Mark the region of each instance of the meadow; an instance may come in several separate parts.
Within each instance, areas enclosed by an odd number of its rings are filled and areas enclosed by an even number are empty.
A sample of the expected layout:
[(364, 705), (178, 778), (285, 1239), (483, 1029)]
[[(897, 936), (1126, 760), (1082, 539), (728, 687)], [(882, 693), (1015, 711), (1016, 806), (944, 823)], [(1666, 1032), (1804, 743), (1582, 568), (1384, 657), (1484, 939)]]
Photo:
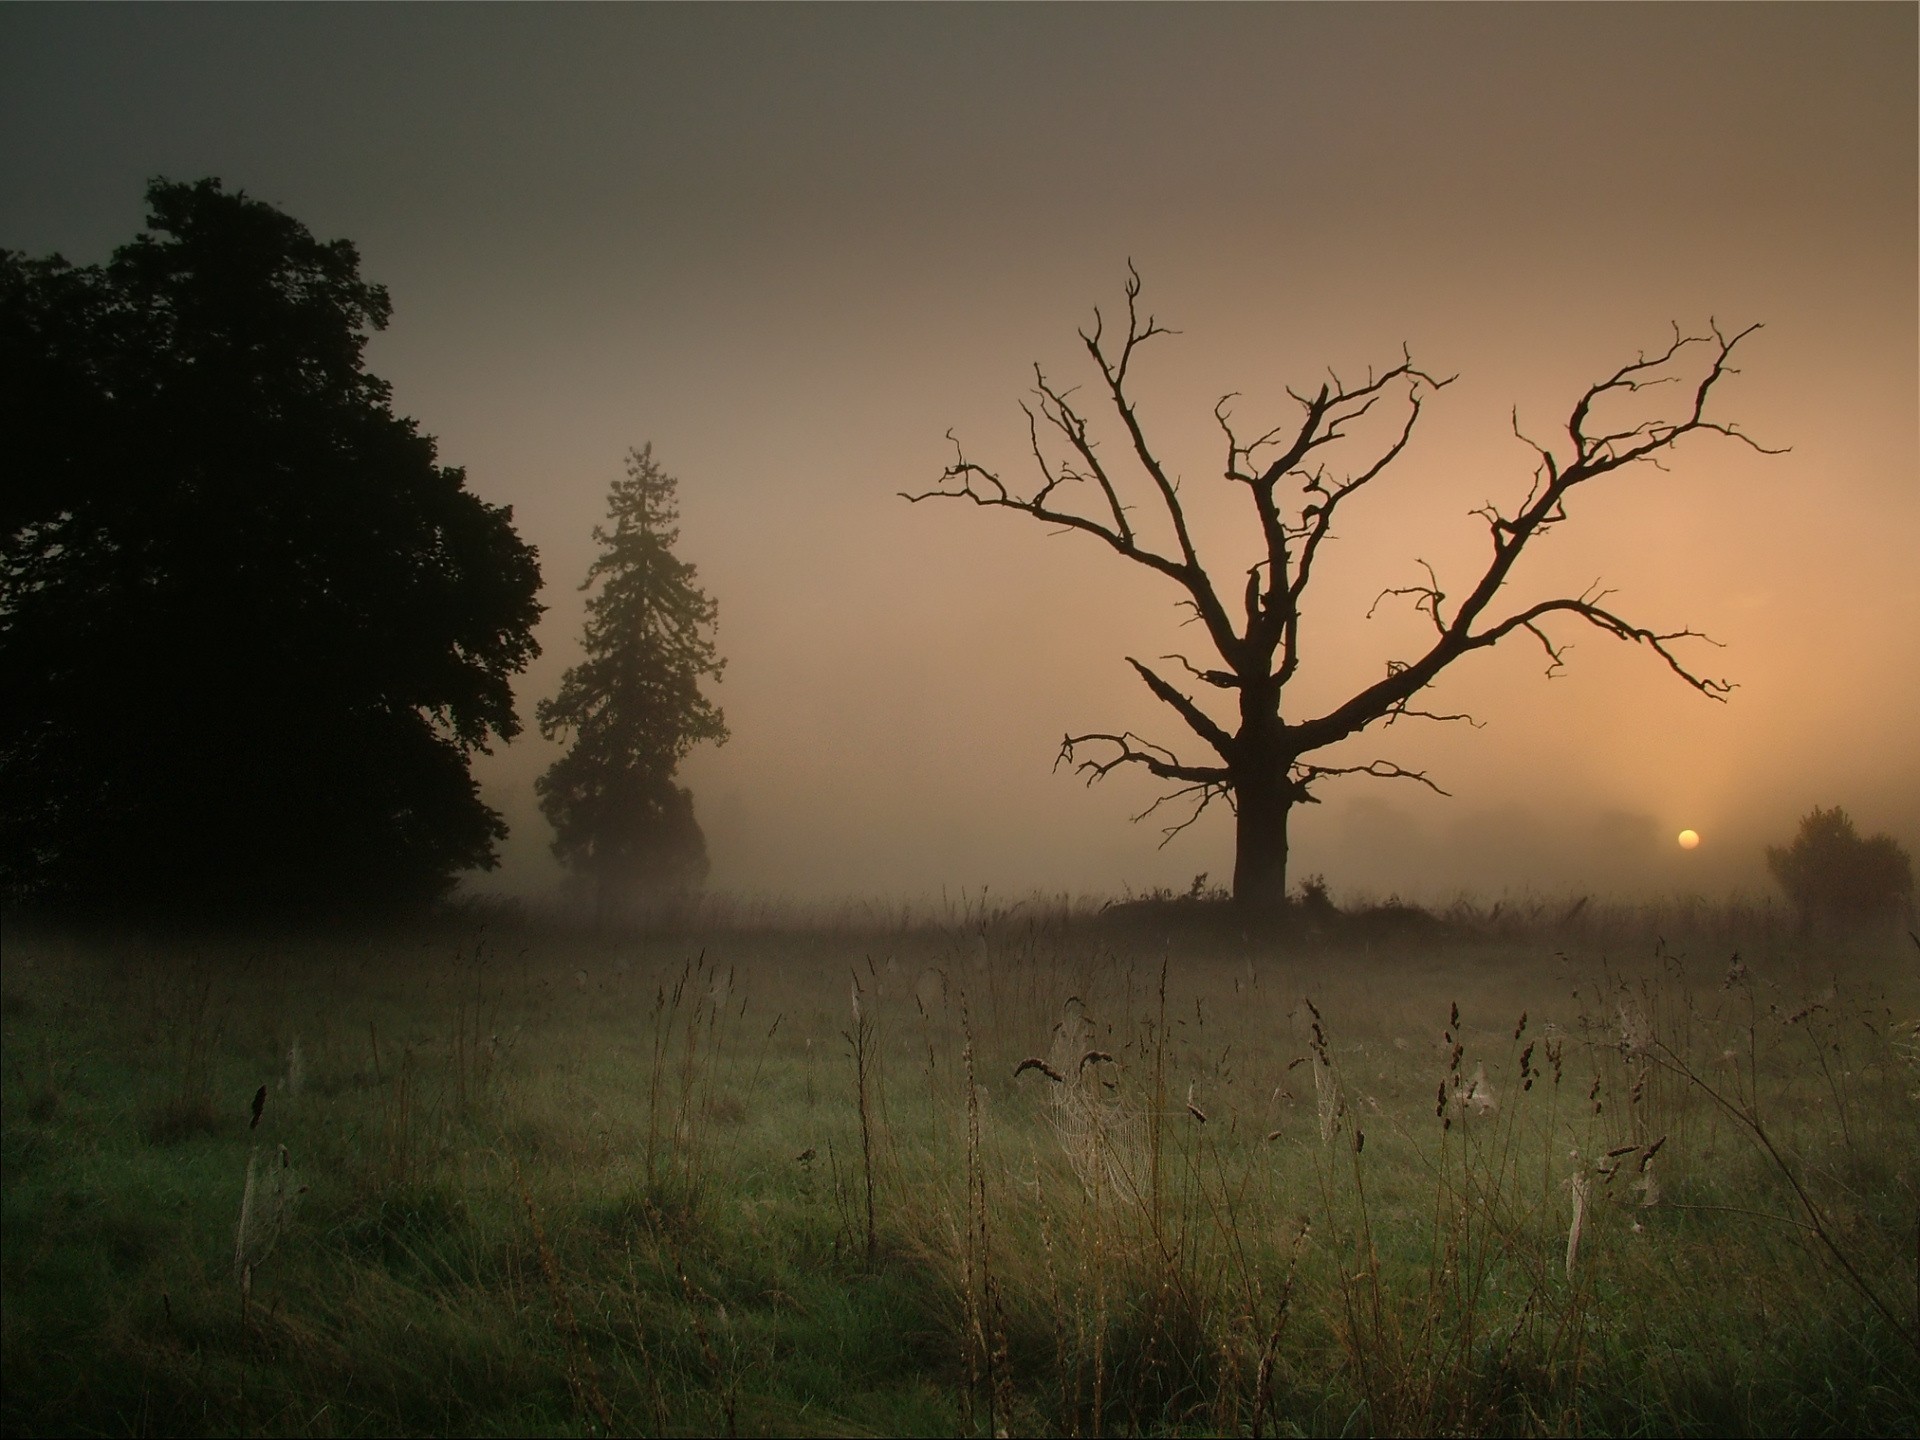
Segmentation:
[(1904, 934), (1820, 938), (1739, 906), (1324, 915), (1278, 941), (1242, 933), (1223, 908), (1163, 901), (1120, 915), (982, 901), (928, 916), (866, 914), (800, 924), (722, 914), (656, 934), (598, 935), (473, 914), (399, 931), (158, 938), (7, 924), (4, 960), (3, 1426), (7, 1434), (1869, 1434), (1920, 1434), (1920, 949)]

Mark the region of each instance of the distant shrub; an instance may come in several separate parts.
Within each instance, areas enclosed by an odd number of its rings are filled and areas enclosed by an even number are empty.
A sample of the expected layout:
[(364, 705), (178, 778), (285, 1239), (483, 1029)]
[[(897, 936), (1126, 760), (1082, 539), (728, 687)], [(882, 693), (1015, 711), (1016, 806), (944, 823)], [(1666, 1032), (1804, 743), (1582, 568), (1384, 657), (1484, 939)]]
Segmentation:
[(1337, 917), (1338, 911), (1330, 897), (1328, 885), (1323, 874), (1315, 873), (1301, 882), (1301, 894), (1296, 904), (1302, 914), (1316, 921), (1325, 922)]
[(1792, 845), (1767, 847), (1768, 868), (1806, 920), (1842, 920), (1884, 915), (1900, 910), (1913, 892), (1912, 861), (1903, 847), (1885, 833), (1862, 840), (1845, 810), (1837, 806), (1829, 810), (1813, 809), (1802, 821)]

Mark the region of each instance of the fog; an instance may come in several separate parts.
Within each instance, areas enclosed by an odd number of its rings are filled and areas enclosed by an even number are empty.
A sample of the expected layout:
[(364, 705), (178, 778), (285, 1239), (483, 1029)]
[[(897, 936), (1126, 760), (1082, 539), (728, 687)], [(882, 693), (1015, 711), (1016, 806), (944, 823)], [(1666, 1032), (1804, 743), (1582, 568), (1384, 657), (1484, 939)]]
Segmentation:
[[(1244, 497), (1222, 481), (1213, 403), (1230, 391), (1247, 422), (1288, 418), (1286, 392), (1413, 358), (1453, 383), (1432, 400), (1406, 456), (1346, 514), (1309, 597), (1306, 662), (1288, 717), (1321, 711), (1413, 650), (1425, 622), (1406, 605), (1368, 606), (1427, 560), (1456, 591), (1479, 575), (1487, 533), (1469, 510), (1523, 497), (1533, 465), (1513, 426), (1552, 442), (1583, 389), (1673, 333), (1760, 323), (1710, 411), (1783, 455), (1696, 435), (1672, 459), (1597, 483), (1521, 568), (1515, 600), (1579, 593), (1597, 578), (1636, 622), (1713, 636), (1686, 658), (1738, 686), (1722, 706), (1688, 688), (1647, 652), (1562, 624), (1570, 663), (1549, 681), (1539, 647), (1515, 642), (1455, 665), (1430, 698), (1483, 727), (1395, 725), (1339, 752), (1428, 770), (1450, 799), (1402, 782), (1331, 780), (1293, 820), (1295, 876), (1323, 872), (1336, 895), (1763, 892), (1763, 851), (1820, 804), (1920, 851), (1920, 392), (1916, 12), (1910, 7), (188, 9), (8, 7), (0, 13), (0, 245), (96, 262), (138, 230), (146, 178), (215, 175), (360, 248), (364, 275), (391, 288), (396, 316), (368, 360), (484, 499), (509, 504), (546, 570), (544, 654), (518, 687), (523, 719), (578, 654), (579, 584), (624, 449), (647, 440), (681, 484), (683, 555), (718, 601), (730, 743), (686, 763), (720, 892), (811, 900), (951, 891), (1114, 893), (1231, 874), (1231, 820), (1221, 808), (1162, 849), (1146, 776), (1087, 786), (1053, 761), (1064, 731), (1131, 729), (1178, 746), (1181, 730), (1123, 662), (1195, 647), (1164, 580), (1016, 515), (897, 498), (937, 481), (955, 431), (976, 460), (1022, 477), (1033, 363), (1062, 385), (1094, 380), (1075, 330), (1119, 306), (1129, 258), (1169, 335), (1143, 351), (1129, 385), (1222, 576), (1248, 546)], [(479, 763), (486, 796), (513, 824), (501, 866), (473, 889), (540, 897), (559, 880), (531, 787), (557, 750), (530, 732)]]

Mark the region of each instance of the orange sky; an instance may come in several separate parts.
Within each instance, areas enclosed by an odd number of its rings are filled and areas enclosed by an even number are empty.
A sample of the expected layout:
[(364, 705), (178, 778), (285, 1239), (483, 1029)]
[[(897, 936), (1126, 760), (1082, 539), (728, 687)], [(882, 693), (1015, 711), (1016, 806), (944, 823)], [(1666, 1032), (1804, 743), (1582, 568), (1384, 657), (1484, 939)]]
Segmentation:
[[(1525, 570), (1530, 595), (1575, 591), (1601, 577), (1631, 618), (1704, 630), (1728, 646), (1702, 663), (1741, 687), (1720, 707), (1604, 635), (1575, 633), (1569, 672), (1549, 683), (1525, 646), (1459, 665), (1437, 696), (1486, 720), (1484, 730), (1395, 727), (1371, 753), (1429, 769), (1454, 799), (1364, 779), (1329, 784), (1295, 822), (1296, 874), (1324, 870), (1336, 894), (1595, 889), (1635, 894), (1765, 888), (1760, 852), (1818, 803), (1920, 845), (1920, 469), (1914, 6), (1329, 6), (1263, 8), (0, 8), (0, 245), (96, 261), (137, 231), (146, 177), (217, 175), (358, 246), (397, 310), (370, 362), (484, 497), (509, 503), (547, 570), (545, 653), (520, 689), (525, 716), (574, 656), (590, 531), (626, 446), (648, 440), (683, 485), (683, 550), (719, 601), (731, 743), (688, 762), (720, 889), (804, 897), (1139, 888), (1231, 871), (1230, 823), (1214, 815), (1169, 847), (1125, 818), (1154, 796), (1144, 778), (1088, 790), (1049, 767), (1064, 730), (1133, 728), (1178, 740), (1121, 660), (1186, 643), (1164, 583), (1014, 516), (899, 501), (937, 478), (953, 426), (976, 458), (1018, 471), (1031, 362), (1082, 379), (1074, 329), (1117, 303), (1130, 256), (1171, 336), (1144, 353), (1136, 385), (1142, 416), (1212, 534), (1234, 535), (1211, 405), (1228, 390), (1247, 416), (1284, 413), (1284, 389), (1413, 355), (1459, 381), (1435, 400), (1408, 456), (1346, 519), (1308, 610), (1315, 646), (1295, 709), (1368, 680), (1418, 634), (1403, 612), (1364, 621), (1371, 597), (1428, 558), (1458, 587), (1485, 545), (1470, 508), (1523, 493), (1530, 467), (1509, 423), (1550, 434), (1584, 386), (1681, 327), (1762, 322), (1715, 406), (1784, 457), (1703, 440), (1588, 494)], [(515, 827), (496, 886), (538, 894), (555, 878), (530, 785), (554, 751), (530, 735), (481, 764), (488, 795)]]

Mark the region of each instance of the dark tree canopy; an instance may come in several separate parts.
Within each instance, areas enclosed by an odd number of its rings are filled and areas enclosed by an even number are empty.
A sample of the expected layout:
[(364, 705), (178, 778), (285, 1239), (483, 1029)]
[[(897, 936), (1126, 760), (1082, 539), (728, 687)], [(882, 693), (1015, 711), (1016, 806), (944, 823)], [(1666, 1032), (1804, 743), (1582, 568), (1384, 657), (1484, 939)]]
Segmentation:
[(1843, 807), (1814, 808), (1802, 821), (1792, 845), (1767, 847), (1768, 868), (1806, 921), (1843, 922), (1897, 913), (1912, 895), (1914, 883), (1911, 858), (1899, 843), (1885, 833), (1862, 839)]
[[(1430, 624), (1431, 637), (1414, 655), (1388, 660), (1379, 679), (1316, 715), (1287, 704), (1287, 693), (1311, 650), (1306, 593), (1353, 499), (1406, 455), (1425, 403), (1445, 385), (1406, 358), (1359, 382), (1330, 381), (1289, 396), (1298, 413), (1245, 429), (1225, 396), (1214, 409), (1224, 444), (1223, 479), (1242, 493), (1260, 559), (1242, 571), (1209, 562), (1194, 539), (1178, 482), (1148, 439), (1131, 389), (1141, 348), (1170, 331), (1139, 311), (1140, 277), (1129, 268), (1124, 335), (1108, 330), (1100, 314), (1080, 338), (1098, 376), (1094, 392), (1115, 423), (1117, 443), (1108, 448), (1073, 387), (1062, 388), (1039, 370), (1027, 417), (1032, 471), (1018, 483), (958, 450), (937, 488), (904, 498), (959, 500), (1023, 514), (1060, 532), (1083, 535), (1170, 582), (1213, 655), (1168, 655), (1178, 672), (1126, 657), (1151, 694), (1176, 715), (1197, 745), (1183, 752), (1127, 731), (1068, 734), (1058, 756), (1092, 781), (1123, 767), (1137, 767), (1175, 787), (1144, 813), (1177, 796), (1194, 802), (1190, 816), (1167, 830), (1170, 839), (1218, 798), (1233, 807), (1236, 825), (1235, 900), (1248, 905), (1278, 908), (1286, 899), (1289, 813), (1327, 779), (1358, 775), (1436, 783), (1392, 760), (1321, 753), (1403, 720), (1466, 720), (1419, 706), (1421, 695), (1452, 663), (1516, 636), (1541, 645), (1551, 674), (1563, 664), (1565, 644), (1552, 627), (1570, 620), (1650, 650), (1678, 677), (1708, 698), (1723, 699), (1730, 685), (1692, 670), (1676, 643), (1705, 638), (1688, 629), (1656, 630), (1623, 617), (1600, 588), (1514, 604), (1505, 592), (1526, 547), (1564, 522), (1581, 487), (1639, 463), (1662, 464), (1678, 442), (1695, 433), (1745, 439), (1732, 425), (1707, 416), (1708, 399), (1748, 331), (1681, 337), (1586, 389), (1552, 446), (1526, 441), (1535, 459), (1533, 482), (1517, 505), (1476, 510), (1489, 535), (1482, 571), (1448, 588), (1423, 561), (1421, 578), (1383, 594), (1411, 602)], [(1224, 719), (1197, 696), (1212, 692), (1232, 712)]]
[(549, 739), (573, 736), (567, 752), (536, 782), (543, 810), (556, 832), (555, 854), (593, 887), (598, 914), (605, 919), (625, 906), (685, 892), (703, 884), (708, 866), (704, 838), (694, 816), (691, 794), (672, 778), (693, 744), (728, 738), (722, 714), (701, 691), (702, 678), (719, 679), (724, 668), (712, 638), (718, 607), (697, 585), (695, 566), (676, 558), (677, 482), (654, 461), (651, 444), (628, 454), (625, 475), (614, 482), (609, 499), (611, 530), (596, 525), (593, 536), (603, 547), (581, 588), (589, 591), (582, 661), (566, 671), (558, 694), (537, 707), (538, 724)]
[(211, 180), (150, 185), (147, 230), (100, 268), (7, 253), (0, 260), (0, 356), (7, 393), (0, 530), (0, 880), (11, 899), (89, 908), (259, 910), (407, 903), (444, 892), (460, 869), (492, 866), (504, 822), (478, 798), (470, 755), (518, 732), (510, 681), (536, 652), (538, 557), (515, 533), (510, 509), (481, 502), (412, 420), (393, 414), (388, 385), (364, 369), (362, 349), (392, 310), (385, 289), (362, 280), (352, 243), (319, 241), (289, 215)]

